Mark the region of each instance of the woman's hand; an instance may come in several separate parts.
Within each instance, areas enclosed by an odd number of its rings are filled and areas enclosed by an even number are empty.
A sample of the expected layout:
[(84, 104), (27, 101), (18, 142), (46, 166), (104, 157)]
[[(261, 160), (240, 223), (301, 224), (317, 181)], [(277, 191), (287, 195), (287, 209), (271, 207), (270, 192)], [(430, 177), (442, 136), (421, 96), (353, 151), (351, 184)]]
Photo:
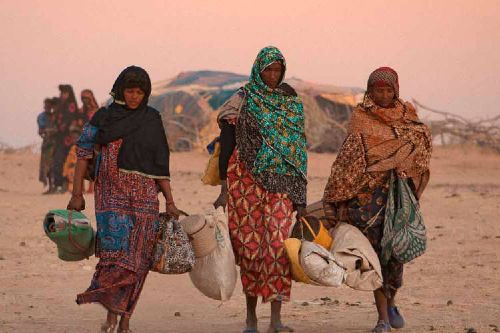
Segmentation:
[(79, 194), (72, 194), (72, 196), (67, 206), (67, 210), (70, 210), (81, 211), (85, 209), (85, 201), (83, 195)]
[(178, 219), (180, 215), (184, 215), (186, 213), (184, 213), (177, 208), (173, 202), (169, 202), (171, 203), (166, 203), (166, 213), (176, 219)]
[(166, 202), (166, 208), (165, 210), (167, 214), (175, 218), (176, 219), (178, 219), (180, 215), (186, 215), (176, 207), (172, 194), (172, 192), (169, 179), (159, 179), (161, 180), (156, 180), (161, 192), (162, 192)]
[(224, 180), (223, 179), (221, 186), (221, 191), (218, 197), (214, 203), (213, 204), (216, 210), (219, 207), (223, 207), (224, 211), (225, 210), (227, 205), (228, 199), (228, 191), (227, 182)]
[(305, 207), (303, 206), (297, 206), (296, 209), (297, 213), (296, 214), (296, 219), (298, 222), (301, 218), (306, 216), (307, 212)]
[(348, 220), (348, 211), (347, 202), (343, 202), (339, 204), (338, 211), (338, 221), (343, 222), (347, 222)]

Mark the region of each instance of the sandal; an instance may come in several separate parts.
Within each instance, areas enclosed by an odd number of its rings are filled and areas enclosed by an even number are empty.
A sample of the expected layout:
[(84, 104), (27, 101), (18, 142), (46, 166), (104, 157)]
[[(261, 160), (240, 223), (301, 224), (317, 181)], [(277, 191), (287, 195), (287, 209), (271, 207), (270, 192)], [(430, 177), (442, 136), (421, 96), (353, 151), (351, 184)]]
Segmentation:
[(379, 320), (376, 325), (371, 332), (374, 333), (380, 333), (387, 332), (391, 332), (391, 325), (383, 320)]
[(241, 332), (244, 333), (258, 333), (260, 332), (256, 329), (258, 328), (246, 328)]
[(405, 325), (405, 321), (401, 314), (400, 313), (397, 307), (393, 307), (389, 306), (388, 309), (389, 322), (392, 328), (399, 329), (403, 328)]
[(117, 325), (117, 323), (111, 323), (107, 321), (101, 325), (101, 333), (113, 333)]
[(283, 325), (281, 325), (277, 327), (270, 326), (267, 332), (268, 333), (275, 333), (290, 332), (294, 332), (294, 329), (290, 327)]
[(118, 329), (117, 333), (133, 333), (133, 331), (129, 329), (122, 330)]

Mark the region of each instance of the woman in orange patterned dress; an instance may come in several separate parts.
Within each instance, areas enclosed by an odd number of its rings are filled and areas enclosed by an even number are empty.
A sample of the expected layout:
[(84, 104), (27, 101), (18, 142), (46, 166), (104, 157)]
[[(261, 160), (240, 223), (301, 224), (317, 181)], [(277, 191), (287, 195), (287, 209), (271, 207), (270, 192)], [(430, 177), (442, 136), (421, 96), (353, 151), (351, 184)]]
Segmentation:
[[(385, 208), (388, 196), (390, 175), (394, 170), (398, 177), (408, 179), (416, 198), (420, 197), (429, 180), (429, 161), (431, 153), (431, 138), (429, 129), (418, 119), (414, 106), (399, 99), (399, 85), (397, 73), (391, 68), (383, 67), (376, 70), (370, 75), (364, 100), (353, 112), (348, 128), (348, 134), (338, 155), (332, 166), (332, 171), (325, 190), (323, 199), (324, 209), (332, 228), (337, 222), (347, 222), (359, 228), (370, 241), (376, 252), (381, 258)], [(392, 258), (385, 264), (382, 259), (383, 287), (374, 293), (379, 319), (372, 332), (388, 332), (393, 328), (401, 328), (406, 324), (395, 303), (395, 297), (398, 289), (402, 286), (403, 272), (403, 265)]]

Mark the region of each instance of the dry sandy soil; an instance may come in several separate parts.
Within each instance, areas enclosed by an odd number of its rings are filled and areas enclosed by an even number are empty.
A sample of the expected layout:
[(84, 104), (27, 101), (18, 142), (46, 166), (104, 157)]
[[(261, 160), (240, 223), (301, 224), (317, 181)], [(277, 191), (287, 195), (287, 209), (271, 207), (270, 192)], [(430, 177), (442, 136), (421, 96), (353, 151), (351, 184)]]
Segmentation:
[[(430, 241), (427, 253), (405, 267), (405, 285), (399, 293), (399, 305), (408, 322), (404, 332), (499, 332), (500, 325), (500, 156), (474, 149), (454, 148), (440, 148), (435, 151), (432, 162), (432, 179), (422, 201)], [(41, 196), (42, 186), (37, 180), (38, 155), (27, 152), (0, 153), (0, 210), (2, 221), (0, 232), (0, 332), (96, 332), (105, 317), (104, 309), (97, 305), (76, 306), (75, 295), (88, 287), (96, 262), (95, 258), (75, 263), (62, 262), (57, 258), (55, 246), (43, 233), (42, 220), (48, 209), (65, 208), (69, 195)], [(193, 287), (187, 275), (168, 276), (151, 273), (130, 325), (135, 332), (240, 332), (244, 322), (244, 300), (239, 283), (231, 300), (223, 304), (206, 298)], [(369, 332), (377, 319), (371, 293), (355, 291), (348, 288), (332, 288), (316, 287), (295, 283), (292, 292), (292, 301), (284, 306), (284, 321), (300, 332)], [(191, 213), (202, 213), (217, 196), (217, 189), (203, 186), (199, 180), (208, 156), (201, 153), (179, 153), (172, 156), (174, 194), (179, 207)], [(317, 201), (321, 196), (334, 155), (310, 154), (310, 174), (309, 202)], [(269, 306), (259, 306), (260, 330), (265, 333), (269, 320)], [(93, 197), (87, 196), (87, 216), (93, 216)]]

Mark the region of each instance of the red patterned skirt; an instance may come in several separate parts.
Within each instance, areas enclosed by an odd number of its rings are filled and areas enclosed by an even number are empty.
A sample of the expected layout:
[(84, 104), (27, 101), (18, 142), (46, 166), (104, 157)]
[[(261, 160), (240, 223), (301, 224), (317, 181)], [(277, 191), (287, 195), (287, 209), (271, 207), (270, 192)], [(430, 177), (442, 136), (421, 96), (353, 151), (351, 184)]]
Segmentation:
[(293, 205), (287, 194), (279, 193), (271, 193), (255, 182), (252, 176), (238, 156), (236, 149), (229, 162), (228, 173), (229, 197), (228, 204), (229, 226), (231, 240), (237, 263), (240, 267), (240, 271), (243, 290), (246, 295), (256, 297), (261, 296), (263, 302), (274, 301), (289, 301), (291, 288), (291, 279), (290, 266), (283, 243), (287, 239), (292, 222)]
[(119, 266), (107, 265), (98, 264), (92, 280), (91, 285), (87, 291), (81, 294), (77, 295), (77, 304), (92, 303), (99, 303), (104, 306), (107, 310), (119, 315), (130, 318), (134, 310), (144, 285), (149, 270), (141, 270), (137, 272), (131, 271)]

